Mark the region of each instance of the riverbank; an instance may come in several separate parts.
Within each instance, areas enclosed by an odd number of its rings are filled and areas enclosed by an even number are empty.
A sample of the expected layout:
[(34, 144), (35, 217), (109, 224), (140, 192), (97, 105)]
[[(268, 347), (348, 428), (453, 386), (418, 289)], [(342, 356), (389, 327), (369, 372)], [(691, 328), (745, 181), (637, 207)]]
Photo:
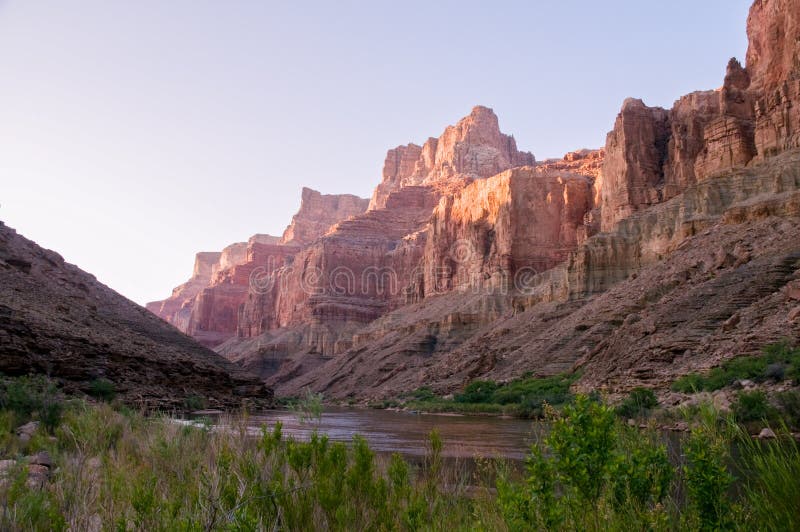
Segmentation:
[(45, 383), (38, 390), (4, 381), (0, 396), (0, 501), (3, 505), (0, 528), (11, 530), (134, 530), (177, 529), (190, 530), (271, 529), (298, 530), (531, 529), (614, 529), (628, 527), (667, 530), (679, 528), (790, 529), (800, 525), (800, 452), (796, 442), (779, 434), (774, 441), (756, 442), (706, 404), (701, 408), (699, 424), (686, 436), (679, 467), (669, 460), (660, 433), (629, 428), (609, 407), (586, 396), (578, 396), (560, 411), (547, 410), (550, 431), (531, 446), (524, 474), (502, 462), (483, 458), (472, 471), (443, 467), (448, 442), (434, 429), (427, 437), (419, 460), (408, 461), (399, 454), (376, 453), (362, 436), (354, 436), (348, 444), (334, 441), (311, 423), (307, 442), (285, 435), (280, 421), (253, 432), (252, 418), (245, 414), (225, 417), (223, 430), (175, 423), (170, 417), (138, 414), (120, 404), (96, 403), (65, 397)]

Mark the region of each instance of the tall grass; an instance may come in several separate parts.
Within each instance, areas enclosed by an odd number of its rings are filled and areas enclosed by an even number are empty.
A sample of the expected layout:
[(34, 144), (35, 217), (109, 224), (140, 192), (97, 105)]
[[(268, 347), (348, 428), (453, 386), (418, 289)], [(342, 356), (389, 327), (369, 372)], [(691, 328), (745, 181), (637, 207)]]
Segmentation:
[[(549, 434), (531, 447), (524, 472), (501, 462), (482, 460), (475, 475), (446, 466), (442, 457), (446, 444), (435, 431), (430, 436), (424, 461), (415, 466), (398, 455), (376, 455), (364, 439), (356, 436), (350, 444), (336, 443), (315, 432), (307, 442), (285, 437), (280, 424), (255, 430), (245, 414), (223, 418), (217, 425), (177, 422), (164, 416), (145, 416), (104, 403), (70, 402), (52, 433), (42, 429), (28, 442), (4, 448), (1, 458), (17, 460), (0, 481), (0, 530), (556, 530), (675, 530), (679, 529), (792, 530), (800, 525), (800, 452), (794, 440), (754, 441), (731, 421), (706, 407), (682, 447), (680, 463), (670, 461), (662, 434), (628, 427), (607, 404), (581, 395), (559, 411), (548, 407)], [(28, 485), (24, 455), (47, 450), (57, 467), (43, 489)], [(0, 410), (0, 438), (10, 439), (19, 414)], [(318, 409), (315, 396), (297, 405), (304, 418), (313, 418)]]

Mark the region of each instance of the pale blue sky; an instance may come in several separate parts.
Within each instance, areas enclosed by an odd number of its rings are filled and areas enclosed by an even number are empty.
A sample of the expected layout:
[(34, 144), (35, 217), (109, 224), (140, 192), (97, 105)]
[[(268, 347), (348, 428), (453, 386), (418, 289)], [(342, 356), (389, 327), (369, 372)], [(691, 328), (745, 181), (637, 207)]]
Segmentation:
[(189, 275), (195, 251), (217, 249), (258, 232), (280, 234), (299, 204), (301, 186), (368, 197), (379, 178), (386, 149), (436, 135), (480, 104), (494, 108), (502, 128), (541, 160), (581, 147), (601, 147), (625, 96), (641, 97), (650, 105), (670, 106), (682, 93), (721, 86), (727, 60), (746, 51), (745, 21), (750, 0), (594, 1), (551, 1), (254, 2), (183, 0), (74, 1), (0, 0), (0, 220), (87, 270), (118, 291), (140, 303), (164, 297)]

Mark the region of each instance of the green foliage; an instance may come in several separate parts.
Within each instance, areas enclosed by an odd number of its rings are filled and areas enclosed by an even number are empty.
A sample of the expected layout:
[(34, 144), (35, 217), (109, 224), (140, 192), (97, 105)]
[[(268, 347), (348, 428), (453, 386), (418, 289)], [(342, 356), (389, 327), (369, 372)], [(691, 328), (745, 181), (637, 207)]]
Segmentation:
[(796, 390), (789, 390), (778, 393), (775, 398), (779, 409), (780, 415), (790, 429), (796, 430), (800, 429), (800, 391)]
[(754, 391), (738, 393), (735, 401), (732, 406), (734, 414), (737, 420), (741, 422), (762, 421), (766, 421), (774, 418), (775, 410), (770, 404), (764, 391), (759, 390)]
[(653, 441), (652, 437), (644, 436), (637, 431), (630, 431), (625, 436), (624, 454), (619, 456), (612, 475), (613, 481), (613, 501), (616, 507), (620, 509), (631, 503), (640, 508), (651, 507), (661, 502), (667, 497), (671, 483), (674, 477), (673, 468), (669, 461), (666, 446), (662, 443)]
[(578, 395), (573, 404), (565, 407), (561, 416), (554, 421), (551, 432), (542, 445), (534, 445), (526, 462), (527, 475), (524, 484), (516, 483), (502, 470), (497, 481), (497, 504), (509, 530), (550, 529), (593, 529), (618, 528), (624, 523), (628, 526), (637, 522), (642, 528), (652, 528), (657, 520), (666, 518), (659, 505), (667, 496), (674, 473), (664, 446), (626, 431), (618, 422), (611, 408), (586, 396)]
[(38, 419), (48, 432), (52, 432), (58, 425), (61, 419), (64, 407), (63, 399), (54, 383), (43, 377), (23, 377), (15, 379), (7, 379), (0, 382), (0, 408), (10, 413), (13, 417), (12, 424), (14, 428), (33, 419)]
[(467, 385), (462, 393), (455, 395), (454, 401), (461, 403), (489, 403), (494, 402), (494, 395), (498, 388), (498, 384), (493, 381), (476, 380)]
[(744, 494), (747, 508), (752, 512), (750, 529), (773, 530), (797, 530), (800, 522), (800, 448), (793, 438), (781, 438), (774, 441), (761, 441), (753, 439), (744, 431), (739, 431), (737, 441), (741, 461), (740, 468), (745, 474)]
[(649, 389), (638, 387), (631, 391), (628, 397), (619, 404), (616, 409), (617, 415), (624, 418), (637, 418), (646, 416), (652, 408), (658, 407), (658, 401), (653, 391)]
[(437, 399), (437, 397), (429, 386), (425, 386), (417, 389), (409, 394), (408, 398), (417, 401), (431, 401)]
[[(720, 421), (718, 414), (700, 405), (701, 422), (682, 443), (683, 464), (670, 464), (662, 434), (628, 427), (598, 398), (578, 396), (560, 411), (548, 407), (551, 433), (532, 447), (522, 472), (497, 462), (485, 476), (458, 480), (444, 457), (445, 443), (436, 430), (429, 435), (426, 456), (414, 467), (398, 455), (377, 455), (360, 436), (348, 444), (333, 442), (315, 430), (305, 442), (286, 437), (279, 422), (254, 438), (245, 418), (222, 418), (220, 431), (184, 425), (168, 418), (121, 411), (106, 403), (62, 402), (65, 411), (52, 437), (34, 436), (25, 454), (47, 448), (57, 466), (45, 490), (29, 487), (23, 460), (12, 466), (0, 484), (0, 530), (84, 530), (88, 529), (157, 530), (664, 530), (691, 529), (794, 530), (800, 522), (800, 450), (791, 438), (760, 442)], [(0, 410), (0, 441), (12, 439), (17, 417), (13, 410)], [(30, 401), (16, 388), (5, 405), (28, 405)], [(797, 394), (787, 394), (783, 411), (797, 401)], [(740, 477), (734, 489), (730, 467)], [(17, 456), (14, 448), (3, 456)], [(38, 406), (29, 415), (38, 417)]]
[(433, 412), (490, 413), (501, 413), (524, 418), (544, 418), (545, 405), (562, 406), (573, 399), (569, 389), (577, 376), (564, 374), (550, 377), (537, 378), (530, 375), (502, 384), (486, 380), (477, 380), (467, 385), (461, 393), (455, 395), (453, 400), (446, 400), (435, 396), (429, 388), (421, 388), (406, 396), (411, 400), (405, 404), (408, 408)]
[(768, 380), (779, 381), (789, 378), (797, 380), (800, 375), (800, 348), (793, 348), (786, 342), (780, 342), (764, 347), (763, 355), (739, 357), (724, 362), (720, 367), (714, 368), (705, 375), (695, 373), (686, 375), (676, 380), (672, 386), (673, 391), (685, 393), (692, 393), (700, 391), (714, 391), (730, 385), (736, 381), (746, 379), (758, 382), (763, 382)]
[(188, 396), (184, 400), (184, 408), (188, 411), (193, 411), (202, 410), (207, 407), (207, 402), (204, 396), (193, 394)]
[(112, 381), (102, 378), (93, 380), (89, 384), (88, 390), (87, 392), (90, 396), (100, 400), (110, 402), (116, 397), (116, 386)]
[(693, 429), (683, 447), (686, 463), (683, 469), (690, 512), (687, 518), (693, 528), (704, 530), (717, 530), (731, 528), (732, 506), (727, 494), (734, 480), (733, 476), (728, 472), (727, 465), (729, 459), (729, 442), (716, 425), (716, 419), (709, 416), (701, 425)]
[(323, 410), (323, 395), (320, 393), (313, 393), (310, 389), (306, 389), (303, 395), (290, 407), (301, 423), (312, 422), (317, 422), (321, 419)]
[(607, 480), (611, 469), (613, 453), (616, 446), (615, 416), (612, 410), (603, 404), (592, 401), (587, 397), (582, 395), (577, 397), (574, 404), (565, 407), (563, 416), (555, 421), (547, 441), (554, 455), (556, 467), (566, 483), (574, 488), (582, 499), (594, 505), (600, 497), (601, 491)]

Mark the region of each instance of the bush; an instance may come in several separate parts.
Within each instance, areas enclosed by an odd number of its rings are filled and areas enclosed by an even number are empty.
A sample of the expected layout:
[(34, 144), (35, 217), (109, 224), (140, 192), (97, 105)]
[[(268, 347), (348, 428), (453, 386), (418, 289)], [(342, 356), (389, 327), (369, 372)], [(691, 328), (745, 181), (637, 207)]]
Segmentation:
[(658, 407), (658, 400), (652, 390), (639, 387), (632, 390), (628, 397), (616, 407), (616, 414), (624, 418), (636, 418), (646, 416), (652, 408)]
[(671, 387), (674, 391), (689, 393), (700, 391), (714, 391), (730, 385), (738, 380), (747, 379), (759, 382), (767, 380), (781, 381), (785, 378), (797, 379), (800, 375), (800, 348), (792, 348), (787, 342), (780, 342), (763, 348), (763, 355), (738, 357), (725, 362), (720, 366), (709, 371), (707, 375), (696, 374), (688, 374), (676, 380)]
[(726, 464), (729, 459), (728, 441), (716, 427), (716, 419), (708, 418), (699, 426), (693, 429), (683, 448), (687, 464), (683, 468), (692, 523), (688, 528), (704, 530), (717, 530), (730, 528), (732, 505), (726, 494), (733, 482), (733, 476), (728, 472)]
[(776, 395), (776, 401), (783, 419), (791, 429), (795, 430), (800, 429), (800, 391), (796, 390), (787, 390)]
[(0, 385), (0, 408), (11, 412), (14, 418), (13, 422), (14, 428), (33, 419), (38, 419), (48, 432), (52, 432), (59, 424), (63, 413), (63, 399), (54, 383), (43, 377), (23, 377), (4, 381)]
[(498, 388), (498, 384), (492, 381), (484, 381), (478, 380), (468, 384), (462, 393), (455, 395), (454, 400), (460, 403), (487, 403), (494, 402), (494, 395)]
[(702, 390), (704, 386), (705, 380), (700, 374), (694, 373), (690, 373), (679, 378), (672, 384), (671, 389), (674, 391), (684, 393), (694, 393)]
[(770, 404), (766, 395), (763, 391), (758, 390), (749, 392), (741, 392), (737, 395), (736, 400), (732, 406), (733, 411), (736, 418), (739, 422), (766, 421), (774, 417), (775, 410)]
[(194, 411), (201, 410), (205, 409), (207, 405), (207, 401), (204, 397), (199, 395), (194, 394), (187, 396), (184, 400), (184, 406), (186, 410), (190, 411)]
[[(626, 432), (617, 421), (612, 409), (580, 394), (572, 404), (565, 407), (562, 416), (555, 421), (543, 445), (534, 445), (526, 462), (526, 478), (524, 484), (514, 483), (506, 472), (501, 471), (497, 481), (497, 504), (509, 530), (612, 529), (627, 527), (647, 529), (654, 528), (653, 515), (665, 516), (659, 505), (668, 495), (673, 469), (668, 460), (665, 446), (654, 444), (651, 438), (642, 438), (640, 433)], [(609, 514), (605, 509), (609, 500), (616, 513)]]
[(110, 402), (116, 397), (116, 385), (111, 381), (103, 378), (99, 378), (90, 382), (88, 392), (90, 396), (100, 400)]

